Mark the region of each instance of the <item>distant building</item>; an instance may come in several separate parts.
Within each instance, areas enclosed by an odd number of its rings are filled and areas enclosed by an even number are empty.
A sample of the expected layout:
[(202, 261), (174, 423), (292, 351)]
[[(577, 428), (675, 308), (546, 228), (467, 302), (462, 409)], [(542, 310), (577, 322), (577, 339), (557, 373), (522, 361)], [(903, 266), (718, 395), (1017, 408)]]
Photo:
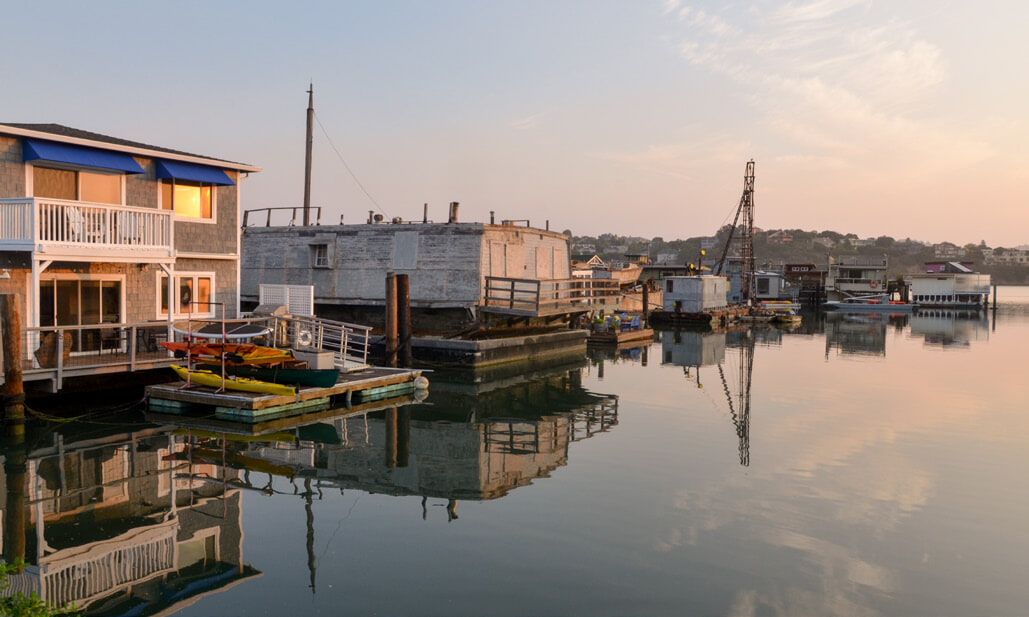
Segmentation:
[(775, 230), (767, 234), (766, 239), (769, 244), (786, 244), (794, 242), (792, 234), (784, 230)]
[(967, 249), (966, 249), (947, 242), (933, 245), (933, 251), (935, 259), (946, 260), (954, 260), (962, 258), (967, 255)]
[(830, 249), (834, 247), (836, 243), (832, 238), (824, 236), (817, 236), (811, 240), (811, 244), (812, 248), (820, 246), (825, 248)]

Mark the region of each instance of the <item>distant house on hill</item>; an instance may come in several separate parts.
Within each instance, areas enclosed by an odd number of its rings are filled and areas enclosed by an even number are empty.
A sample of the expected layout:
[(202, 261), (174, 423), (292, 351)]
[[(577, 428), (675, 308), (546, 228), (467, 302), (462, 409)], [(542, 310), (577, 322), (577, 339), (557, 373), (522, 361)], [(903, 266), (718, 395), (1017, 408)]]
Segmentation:
[(825, 236), (817, 236), (811, 240), (811, 248), (821, 247), (826, 249), (830, 249), (834, 248), (836, 243), (832, 238)]
[(785, 244), (794, 242), (792, 234), (784, 230), (775, 230), (767, 234), (766, 239), (769, 244)]

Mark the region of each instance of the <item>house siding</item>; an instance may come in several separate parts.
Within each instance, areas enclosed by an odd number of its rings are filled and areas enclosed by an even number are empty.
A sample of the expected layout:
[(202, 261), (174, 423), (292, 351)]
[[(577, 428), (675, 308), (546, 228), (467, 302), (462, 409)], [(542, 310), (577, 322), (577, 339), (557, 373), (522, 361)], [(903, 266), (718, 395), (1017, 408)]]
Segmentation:
[(0, 197), (26, 197), (26, 183), (25, 169), (22, 160), (22, 151), (21, 142), (16, 138), (0, 136)]

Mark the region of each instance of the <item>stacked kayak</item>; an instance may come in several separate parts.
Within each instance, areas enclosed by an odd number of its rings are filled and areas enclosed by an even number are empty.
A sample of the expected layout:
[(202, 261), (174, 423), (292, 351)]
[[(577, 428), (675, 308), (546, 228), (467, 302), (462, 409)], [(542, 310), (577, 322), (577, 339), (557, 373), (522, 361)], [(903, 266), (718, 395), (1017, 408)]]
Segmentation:
[(200, 385), (218, 388), (224, 387), (231, 390), (280, 395), (296, 396), (296, 389), (290, 386), (251, 379), (246, 377), (232, 376), (227, 375), (223, 380), (222, 375), (209, 370), (199, 369), (189, 370), (183, 367), (173, 365), (172, 368), (181, 379)]
[(220, 364), (224, 357), (226, 364), (235, 365), (274, 364), (294, 360), (292, 351), (248, 344), (210, 342), (187, 343), (182, 342), (161, 342), (160, 344), (180, 358), (184, 358), (188, 355), (194, 357), (199, 361)]

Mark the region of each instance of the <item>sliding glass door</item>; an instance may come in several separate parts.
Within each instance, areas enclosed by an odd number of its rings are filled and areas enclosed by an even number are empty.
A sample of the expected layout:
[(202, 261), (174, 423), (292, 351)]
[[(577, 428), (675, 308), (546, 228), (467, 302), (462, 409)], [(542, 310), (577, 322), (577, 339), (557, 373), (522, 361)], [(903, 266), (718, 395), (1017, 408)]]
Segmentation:
[[(70, 326), (117, 323), (122, 321), (122, 281), (116, 280), (66, 278), (40, 280), (40, 325), (44, 327), (59, 326)], [(113, 332), (109, 329), (80, 329), (72, 332), (72, 352), (98, 351), (103, 343), (104, 335)]]

